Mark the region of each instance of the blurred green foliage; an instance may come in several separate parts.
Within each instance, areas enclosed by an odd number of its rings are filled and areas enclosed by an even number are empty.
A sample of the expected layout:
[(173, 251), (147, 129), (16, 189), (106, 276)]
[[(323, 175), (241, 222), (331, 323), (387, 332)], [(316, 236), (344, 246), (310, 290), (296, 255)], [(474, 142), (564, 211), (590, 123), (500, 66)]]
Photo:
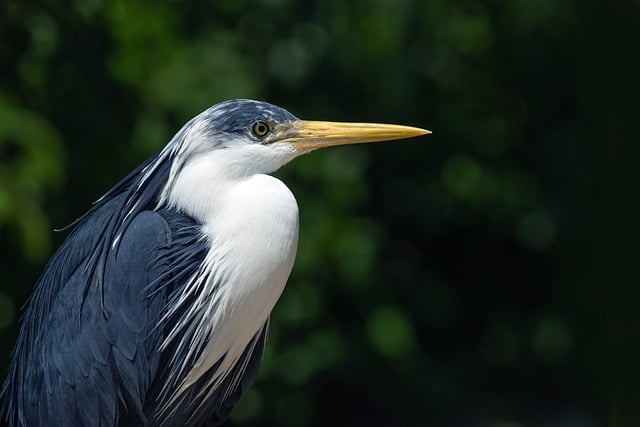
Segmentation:
[(443, 0), (308, 1), (278, 0), (218, 2), (209, 1), (77, 0), (73, 2), (4, 0), (0, 6), (0, 232), (3, 276), (0, 293), (0, 346), (5, 362), (16, 339), (18, 314), (48, 257), (67, 233), (50, 231), (68, 224), (137, 163), (167, 142), (187, 119), (214, 103), (231, 98), (251, 97), (279, 104), (300, 117), (314, 119), (396, 122), (433, 129), (434, 135), (416, 140), (327, 150), (301, 158), (277, 173), (296, 193), (302, 214), (298, 262), (273, 316), (269, 343), (258, 381), (234, 411), (231, 426), (363, 425), (449, 426), (600, 426), (607, 419), (598, 327), (583, 327), (603, 303), (589, 285), (588, 250), (598, 237), (587, 233), (593, 219), (594, 165), (592, 87), (584, 68), (590, 50), (577, 45), (598, 10), (592, 2), (537, 0), (447, 2)]

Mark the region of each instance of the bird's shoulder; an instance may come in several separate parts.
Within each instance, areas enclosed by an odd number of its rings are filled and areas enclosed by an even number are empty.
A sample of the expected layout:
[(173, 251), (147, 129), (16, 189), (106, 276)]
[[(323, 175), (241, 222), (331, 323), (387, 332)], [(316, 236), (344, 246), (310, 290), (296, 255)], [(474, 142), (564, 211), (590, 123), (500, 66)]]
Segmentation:
[[(26, 308), (23, 323), (7, 378), (3, 387), (3, 411), (11, 425), (46, 425), (51, 422), (61, 425), (115, 425), (123, 413), (136, 423), (145, 422), (144, 402), (160, 362), (159, 346), (162, 339), (162, 329), (156, 328), (171, 287), (166, 285), (176, 274), (171, 265), (180, 260), (183, 268), (198, 264), (199, 226), (193, 219), (172, 210), (144, 210), (136, 213), (116, 237), (108, 235), (111, 214), (123, 201), (116, 196), (82, 218), (48, 263)], [(185, 261), (177, 249), (186, 238), (197, 242), (188, 249), (193, 256)]]

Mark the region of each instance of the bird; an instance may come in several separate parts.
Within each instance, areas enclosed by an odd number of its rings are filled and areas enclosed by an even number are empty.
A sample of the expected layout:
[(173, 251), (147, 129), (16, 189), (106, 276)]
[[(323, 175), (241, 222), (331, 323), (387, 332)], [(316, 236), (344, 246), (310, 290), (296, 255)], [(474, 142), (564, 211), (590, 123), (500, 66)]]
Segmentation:
[(301, 120), (283, 108), (261, 101), (237, 99), (215, 104), (186, 123), (171, 140), (97, 200), (86, 213), (69, 225), (71, 231), (46, 265), (23, 312), (20, 330), (1, 392), (0, 414), (10, 426), (211, 426), (224, 424), (241, 395), (252, 385), (262, 359), (271, 311), (284, 289), (294, 263), (298, 237), (298, 205), (291, 191), (271, 174), (296, 157), (323, 147), (407, 138), (431, 133), (425, 129), (399, 125)]

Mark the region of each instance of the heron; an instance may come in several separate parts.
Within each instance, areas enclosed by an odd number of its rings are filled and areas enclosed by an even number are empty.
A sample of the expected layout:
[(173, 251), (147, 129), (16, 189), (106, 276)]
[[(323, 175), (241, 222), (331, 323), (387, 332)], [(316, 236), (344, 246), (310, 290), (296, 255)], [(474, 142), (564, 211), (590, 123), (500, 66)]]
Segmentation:
[(218, 103), (187, 122), (163, 148), (156, 152), (101, 197), (85, 214), (70, 225), (71, 231), (45, 267), (24, 310), (19, 333), (2, 390), (2, 415), (10, 426), (214, 426), (224, 423), (242, 394), (253, 384), (263, 355), (270, 314), (284, 288), (294, 264), (298, 237), (298, 203), (289, 189), (271, 174), (298, 156), (323, 147), (407, 138), (431, 133), (421, 128), (387, 124), (304, 121), (286, 110), (266, 102), (239, 99)]

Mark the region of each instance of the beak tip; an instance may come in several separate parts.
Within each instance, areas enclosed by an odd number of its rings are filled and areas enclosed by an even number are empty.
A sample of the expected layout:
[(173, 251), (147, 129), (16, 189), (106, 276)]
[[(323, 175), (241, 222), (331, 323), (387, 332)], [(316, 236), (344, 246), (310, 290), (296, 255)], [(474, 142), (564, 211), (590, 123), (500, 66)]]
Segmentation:
[(427, 135), (432, 134), (432, 131), (426, 129), (420, 128), (414, 128), (415, 134), (412, 136), (423, 136)]

